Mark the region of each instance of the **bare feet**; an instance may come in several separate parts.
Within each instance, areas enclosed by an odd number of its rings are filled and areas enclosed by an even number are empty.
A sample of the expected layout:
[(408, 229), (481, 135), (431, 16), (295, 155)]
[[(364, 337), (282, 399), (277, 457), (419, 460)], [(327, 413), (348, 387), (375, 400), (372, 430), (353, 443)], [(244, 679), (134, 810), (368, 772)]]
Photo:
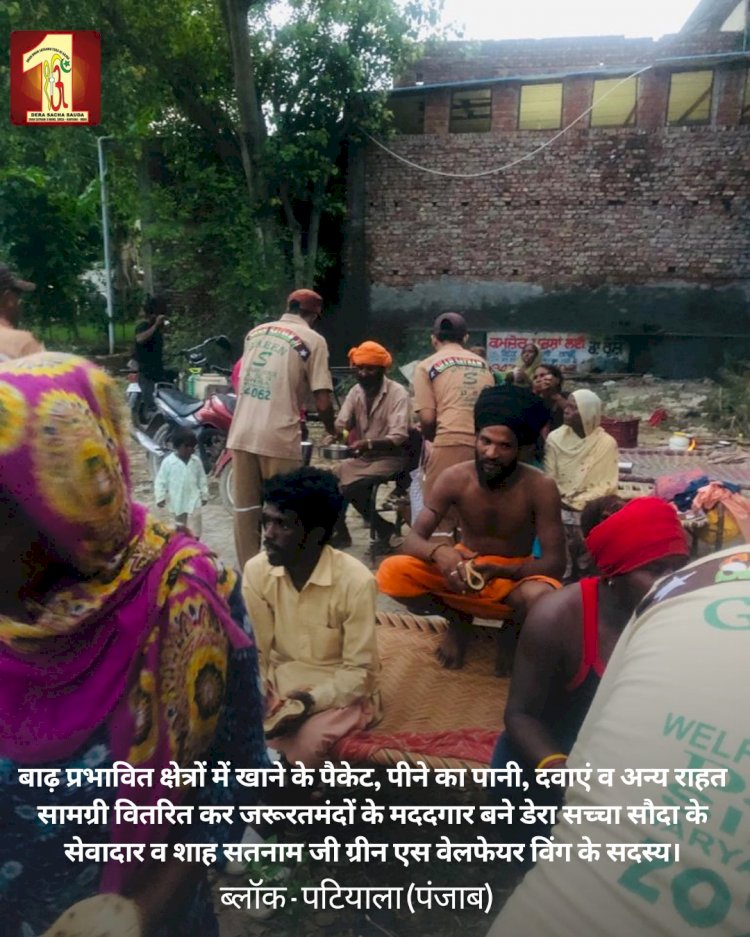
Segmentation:
[(466, 649), (470, 635), (467, 625), (455, 624), (451, 622), (441, 641), (440, 645), (435, 653), (438, 660), (445, 669), (459, 669), (463, 666)]

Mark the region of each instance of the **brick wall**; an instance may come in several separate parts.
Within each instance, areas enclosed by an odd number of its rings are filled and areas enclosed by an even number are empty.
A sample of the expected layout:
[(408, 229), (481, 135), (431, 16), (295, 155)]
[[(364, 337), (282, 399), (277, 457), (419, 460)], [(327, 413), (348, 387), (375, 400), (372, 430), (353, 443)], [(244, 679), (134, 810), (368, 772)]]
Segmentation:
[[(716, 68), (712, 126), (664, 127), (669, 75), (665, 69), (648, 73), (641, 79), (637, 129), (574, 129), (548, 149), (507, 172), (476, 179), (443, 178), (410, 169), (372, 146), (366, 149), (365, 226), (369, 283), (402, 288), (437, 278), (535, 283), (545, 288), (657, 282), (674, 278), (705, 284), (719, 284), (750, 278), (750, 126), (738, 125), (745, 76), (744, 68)], [(519, 85), (505, 84), (493, 88), (493, 129), (490, 133), (448, 134), (449, 90), (431, 92), (426, 101), (425, 136), (396, 137), (391, 146), (401, 155), (417, 163), (448, 172), (475, 173), (524, 156), (553, 134), (515, 130)], [(576, 78), (565, 81), (564, 124), (590, 105), (592, 80)]]

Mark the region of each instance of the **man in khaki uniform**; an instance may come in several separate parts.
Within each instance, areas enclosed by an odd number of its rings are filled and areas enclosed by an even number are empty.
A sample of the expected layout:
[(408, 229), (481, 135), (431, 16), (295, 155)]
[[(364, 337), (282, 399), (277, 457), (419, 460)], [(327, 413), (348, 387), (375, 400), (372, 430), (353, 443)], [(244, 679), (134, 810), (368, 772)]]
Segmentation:
[(21, 310), (22, 294), (36, 289), (34, 284), (17, 278), (6, 265), (0, 263), (0, 361), (10, 360), (43, 351), (44, 347), (31, 333), (17, 328)]
[(312, 392), (318, 414), (328, 432), (333, 434), (332, 382), (328, 364), (328, 348), (325, 339), (312, 329), (322, 312), (322, 297), (310, 290), (297, 290), (288, 296), (286, 313), (277, 321), (255, 327), (246, 337), (239, 380), (237, 404), (227, 444), (233, 450), (236, 550), (241, 567), (260, 550), (261, 482), (277, 474), (290, 472), (302, 465), (300, 413)]
[[(424, 504), (429, 507), (429, 496), (439, 475), (447, 468), (475, 457), (474, 405), (481, 391), (495, 383), (485, 359), (464, 347), (468, 332), (463, 315), (451, 312), (438, 316), (433, 326), (432, 341), (435, 353), (417, 365), (413, 381), (415, 394), (413, 406), (418, 415), (424, 438), (433, 443), (423, 482)], [(457, 524), (457, 513), (452, 510), (444, 517), (433, 535), (451, 535)]]

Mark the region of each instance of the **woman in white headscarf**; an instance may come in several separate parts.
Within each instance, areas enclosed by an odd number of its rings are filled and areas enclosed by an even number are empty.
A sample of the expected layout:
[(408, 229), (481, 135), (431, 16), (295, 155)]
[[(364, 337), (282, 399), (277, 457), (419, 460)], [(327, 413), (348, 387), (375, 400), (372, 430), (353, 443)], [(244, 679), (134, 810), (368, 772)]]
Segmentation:
[(580, 513), (587, 503), (597, 498), (616, 493), (618, 485), (618, 448), (614, 439), (600, 427), (602, 402), (594, 392), (582, 388), (569, 395), (564, 410), (564, 425), (547, 436), (545, 451), (545, 471), (557, 481), (563, 505), (563, 518), (568, 546), (569, 561), (566, 579), (576, 582), (593, 564), (585, 548), (580, 531)]

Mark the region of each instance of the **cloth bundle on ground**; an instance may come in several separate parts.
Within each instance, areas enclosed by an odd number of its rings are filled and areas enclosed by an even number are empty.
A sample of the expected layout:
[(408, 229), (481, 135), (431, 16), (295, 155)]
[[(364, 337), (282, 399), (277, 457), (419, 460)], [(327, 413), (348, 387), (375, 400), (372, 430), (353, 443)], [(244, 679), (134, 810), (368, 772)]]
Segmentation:
[(674, 507), (661, 499), (654, 497), (643, 497), (634, 499), (618, 511), (594, 527), (585, 540), (586, 546), (596, 562), (597, 567), (605, 577), (622, 575), (663, 557), (672, 556), (689, 556), (689, 548), (687, 539)]

